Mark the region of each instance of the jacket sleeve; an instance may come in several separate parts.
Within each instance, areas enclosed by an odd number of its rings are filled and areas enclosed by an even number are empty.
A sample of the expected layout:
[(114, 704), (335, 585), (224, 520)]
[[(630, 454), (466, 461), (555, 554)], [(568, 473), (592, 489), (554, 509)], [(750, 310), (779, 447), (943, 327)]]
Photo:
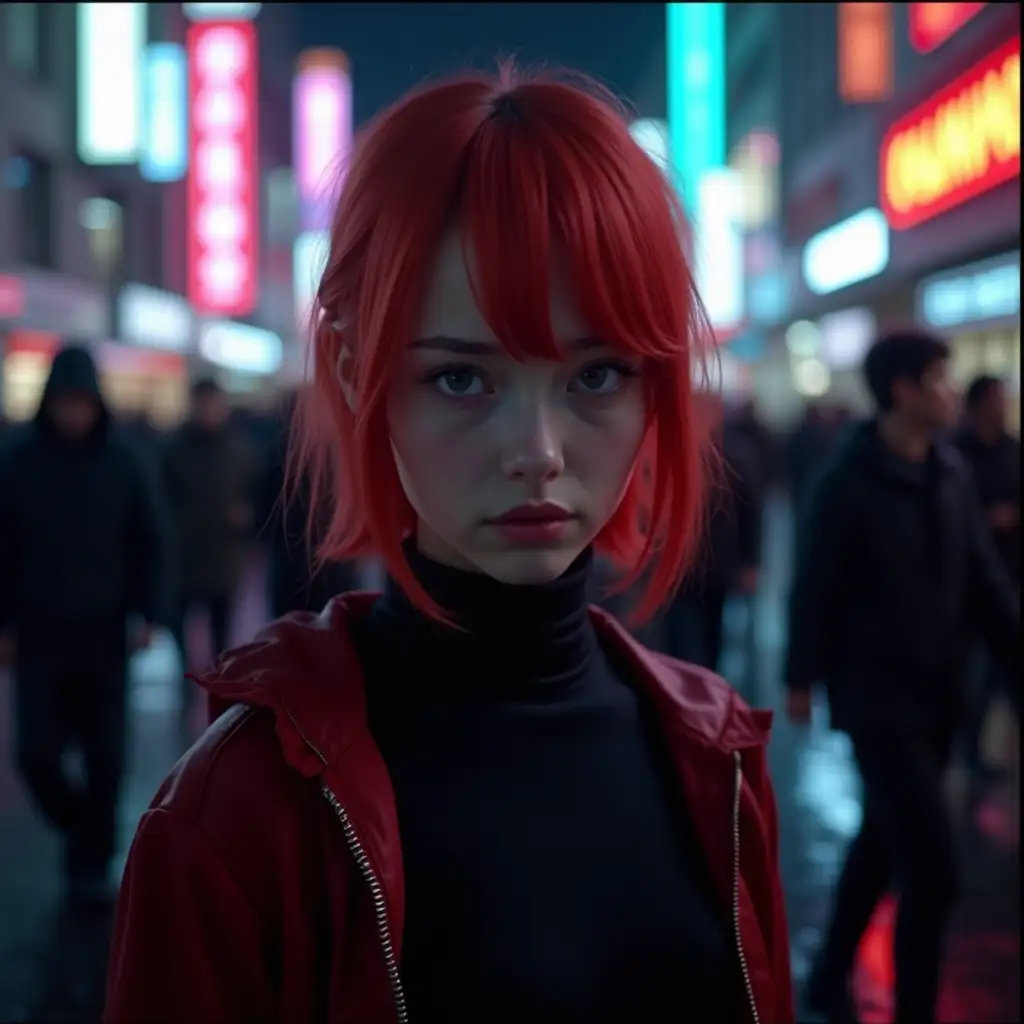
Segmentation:
[(830, 663), (829, 644), (834, 633), (842, 592), (846, 546), (849, 542), (849, 504), (843, 493), (842, 480), (837, 471), (829, 470), (820, 477), (799, 518), (793, 581), (789, 605), (788, 646), (785, 669), (785, 683), (789, 689), (805, 690), (823, 679)]
[(129, 455), (132, 479), (127, 536), (131, 611), (141, 614), (150, 624), (170, 625), (172, 595), (170, 529), (166, 496), (157, 474), (145, 460), (132, 451)]
[(275, 1002), (261, 945), (264, 939), (257, 915), (215, 849), (192, 823), (163, 809), (154, 809), (144, 815), (129, 854), (118, 903), (107, 982), (104, 1024), (194, 1024), (198, 1022), (257, 1022), (273, 1020)]
[(973, 493), (967, 496), (970, 519), (969, 528), (970, 560), (970, 606), (977, 626), (1013, 679), (1019, 681), (1021, 669), (1021, 616), (1019, 592), (1015, 588), (1008, 571), (999, 556), (977, 499)]

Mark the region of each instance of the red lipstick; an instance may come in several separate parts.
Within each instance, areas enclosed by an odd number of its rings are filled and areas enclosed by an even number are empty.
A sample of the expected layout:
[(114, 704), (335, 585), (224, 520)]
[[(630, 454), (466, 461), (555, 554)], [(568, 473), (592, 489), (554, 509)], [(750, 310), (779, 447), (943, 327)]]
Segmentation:
[(494, 527), (511, 543), (524, 546), (539, 545), (555, 542), (562, 537), (568, 525), (575, 517), (561, 505), (551, 502), (537, 504), (526, 504), (511, 509), (499, 516), (488, 520), (488, 524)]

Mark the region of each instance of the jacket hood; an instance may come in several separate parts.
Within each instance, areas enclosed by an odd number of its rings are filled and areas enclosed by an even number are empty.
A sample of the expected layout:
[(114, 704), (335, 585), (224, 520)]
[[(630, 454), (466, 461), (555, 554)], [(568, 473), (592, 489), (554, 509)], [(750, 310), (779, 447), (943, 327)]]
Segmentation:
[(109, 418), (108, 410), (101, 391), (99, 376), (94, 358), (86, 346), (77, 344), (67, 344), (54, 357), (36, 416), (37, 422), (45, 422), (48, 402), (55, 395), (75, 392), (88, 395), (96, 400), (101, 410), (101, 420), (105, 422)]
[[(351, 747), (367, 737), (365, 697), (357, 654), (347, 624), (367, 614), (378, 595), (371, 593), (349, 593), (333, 599), (319, 615), (295, 612), (270, 624), (250, 643), (225, 653), (209, 671), (190, 678), (209, 692), (212, 718), (236, 703), (271, 709), (287, 761), (305, 776), (314, 777), (341, 760)], [(594, 607), (591, 613), (603, 647), (653, 702), (668, 740), (693, 743), (730, 753), (767, 744), (773, 713), (751, 709), (725, 681), (711, 672), (648, 651), (608, 614)]]

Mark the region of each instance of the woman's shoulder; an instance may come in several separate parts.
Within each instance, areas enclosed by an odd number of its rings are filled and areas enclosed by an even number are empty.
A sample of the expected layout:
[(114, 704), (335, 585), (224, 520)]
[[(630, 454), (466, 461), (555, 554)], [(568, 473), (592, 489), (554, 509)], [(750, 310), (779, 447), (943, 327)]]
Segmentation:
[(220, 853), (232, 859), (235, 852), (250, 856), (249, 843), (280, 831), (288, 825), (299, 826), (304, 810), (313, 805), (318, 791), (315, 782), (291, 770), (283, 757), (276, 733), (274, 715), (267, 709), (236, 704), (222, 713), (178, 761), (152, 800), (149, 812), (160, 812), (168, 817), (169, 824), (179, 823), (182, 829), (195, 829)]

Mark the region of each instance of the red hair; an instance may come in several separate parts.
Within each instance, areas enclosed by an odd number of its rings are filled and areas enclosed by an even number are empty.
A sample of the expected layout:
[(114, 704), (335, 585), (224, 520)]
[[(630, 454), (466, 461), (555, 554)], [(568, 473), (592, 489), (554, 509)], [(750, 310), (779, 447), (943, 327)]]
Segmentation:
[[(702, 524), (706, 428), (697, 411), (692, 383), (694, 367), (703, 368), (704, 317), (685, 256), (683, 215), (669, 180), (629, 135), (627, 122), (615, 99), (593, 84), (581, 85), (547, 73), (522, 77), (506, 66), (497, 77), (473, 75), (414, 91), (382, 114), (358, 139), (339, 197), (325, 270), (313, 308), (312, 382), (301, 407), (292, 452), (292, 473), (309, 472), (313, 509), (328, 501), (333, 510), (318, 550), (324, 560), (378, 555), (417, 607), (436, 618), (445, 616), (415, 580), (400, 546), (416, 522), (399, 480), (385, 417), (389, 381), (419, 319), (429, 270), (445, 230), (455, 223), (475, 257), (472, 278), (478, 306), (497, 337), (515, 358), (561, 359), (548, 315), (552, 254), (563, 257), (584, 321), (611, 344), (644, 357), (648, 426), (635, 471), (620, 506), (595, 540), (597, 549), (623, 571), (618, 590), (646, 577), (636, 616), (648, 617), (673, 593), (693, 553)], [(351, 411), (339, 385), (339, 358), (347, 347), (357, 404)]]

